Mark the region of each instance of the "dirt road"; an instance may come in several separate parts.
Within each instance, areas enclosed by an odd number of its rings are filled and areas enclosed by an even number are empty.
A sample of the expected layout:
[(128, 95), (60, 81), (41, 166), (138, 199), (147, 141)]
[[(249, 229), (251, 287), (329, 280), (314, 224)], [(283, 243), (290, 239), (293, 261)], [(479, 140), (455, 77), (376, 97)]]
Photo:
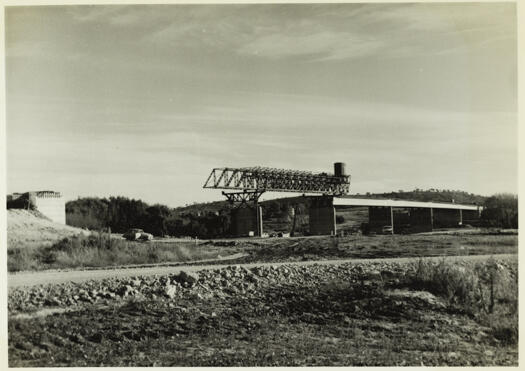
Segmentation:
[[(66, 282), (81, 282), (89, 280), (99, 280), (112, 277), (126, 277), (142, 275), (161, 275), (173, 273), (177, 273), (181, 271), (194, 272), (206, 269), (216, 269), (225, 267), (232, 264), (217, 264), (213, 265), (170, 266), (156, 266), (152, 267), (88, 270), (61, 271), (27, 272), (8, 274), (8, 288), (13, 288), (23, 286), (33, 286), (41, 284), (54, 284)], [(420, 259), (412, 257), (410, 258), (392, 258), (370, 259), (354, 259), (332, 260), (316, 261), (294, 262), (268, 263), (259, 263), (239, 264), (242, 266), (249, 268), (257, 266), (277, 266), (285, 264), (294, 265), (331, 264), (356, 263), (373, 262), (371, 261), (384, 262), (400, 262)], [(446, 259), (460, 260), (483, 260), (493, 256), (499, 259), (517, 259), (517, 254), (499, 254), (497, 255), (448, 256)], [(423, 257), (424, 260), (438, 260), (444, 257)]]

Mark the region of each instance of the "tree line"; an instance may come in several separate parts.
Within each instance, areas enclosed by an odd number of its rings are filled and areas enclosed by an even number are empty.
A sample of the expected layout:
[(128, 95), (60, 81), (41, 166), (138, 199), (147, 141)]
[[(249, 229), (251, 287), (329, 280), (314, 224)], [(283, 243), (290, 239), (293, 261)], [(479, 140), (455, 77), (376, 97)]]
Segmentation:
[(496, 194), (486, 199), (484, 203), (484, 208), (481, 215), (481, 225), (487, 227), (512, 228), (518, 228), (518, 199), (517, 195), (509, 194)]
[(229, 213), (224, 212), (190, 213), (184, 213), (161, 204), (150, 205), (140, 200), (131, 199), (124, 197), (96, 198), (88, 197), (66, 202), (66, 224), (78, 227), (97, 230), (110, 228), (112, 232), (123, 233), (132, 228), (139, 228), (156, 236), (183, 236), (212, 238), (224, 235), (229, 226)]
[[(66, 223), (73, 226), (95, 230), (110, 228), (112, 232), (123, 233), (132, 228), (140, 228), (156, 236), (165, 236), (211, 238), (223, 237), (230, 235), (231, 223), (231, 210), (233, 206), (224, 201), (205, 204), (196, 204), (185, 207), (171, 208), (161, 204), (149, 205), (143, 201), (121, 197), (97, 198), (89, 197), (67, 202), (66, 207)], [(481, 218), (481, 225), (486, 227), (517, 228), (518, 224), (518, 200), (516, 195), (508, 194), (499, 194), (489, 197), (479, 196), (457, 191), (441, 193), (440, 191), (413, 191), (411, 192), (396, 192), (372, 195), (376, 197), (404, 198), (413, 200), (450, 202), (450, 196), (456, 197), (455, 202), (460, 203), (474, 203), (484, 206)], [(260, 202), (265, 220), (272, 220), (278, 223), (290, 223), (295, 216), (298, 220), (297, 228), (304, 228), (306, 218), (311, 201), (308, 197), (291, 197)], [(427, 193), (433, 193), (436, 197), (429, 199)]]

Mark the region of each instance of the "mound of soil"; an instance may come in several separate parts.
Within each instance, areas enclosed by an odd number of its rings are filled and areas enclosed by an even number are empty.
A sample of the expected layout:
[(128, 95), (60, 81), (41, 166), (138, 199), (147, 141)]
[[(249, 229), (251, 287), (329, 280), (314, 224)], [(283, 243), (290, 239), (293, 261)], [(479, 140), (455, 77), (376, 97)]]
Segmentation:
[(90, 233), (81, 229), (53, 222), (37, 211), (18, 209), (7, 209), (7, 238), (8, 248), (19, 248), (43, 246), (50, 245), (66, 237), (77, 235), (81, 233)]

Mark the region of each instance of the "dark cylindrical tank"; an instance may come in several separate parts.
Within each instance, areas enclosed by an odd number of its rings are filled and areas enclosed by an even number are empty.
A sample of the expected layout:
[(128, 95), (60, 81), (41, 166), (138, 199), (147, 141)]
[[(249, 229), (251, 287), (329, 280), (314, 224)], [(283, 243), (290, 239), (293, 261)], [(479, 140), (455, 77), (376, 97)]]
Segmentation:
[(334, 175), (337, 177), (346, 176), (346, 169), (345, 171), (346, 164), (341, 162), (337, 162), (335, 163), (334, 164)]

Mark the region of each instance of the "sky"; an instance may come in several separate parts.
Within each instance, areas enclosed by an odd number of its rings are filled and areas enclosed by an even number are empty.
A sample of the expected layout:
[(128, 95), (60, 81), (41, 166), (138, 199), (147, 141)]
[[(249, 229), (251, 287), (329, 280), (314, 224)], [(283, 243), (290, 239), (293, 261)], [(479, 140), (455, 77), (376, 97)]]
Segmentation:
[(422, 3), (412, 4), (162, 5), (35, 6), (6, 8), (7, 191), (60, 190), (68, 200), (86, 196), (125, 196), (175, 206), (223, 199), (220, 190), (201, 189), (212, 168), (258, 166), (331, 173), (334, 162), (345, 162), (352, 179), (351, 193), (382, 192), (432, 188), (460, 190), (485, 195), (503, 192), (517, 193), (517, 49), (516, 6), (512, 3)]

